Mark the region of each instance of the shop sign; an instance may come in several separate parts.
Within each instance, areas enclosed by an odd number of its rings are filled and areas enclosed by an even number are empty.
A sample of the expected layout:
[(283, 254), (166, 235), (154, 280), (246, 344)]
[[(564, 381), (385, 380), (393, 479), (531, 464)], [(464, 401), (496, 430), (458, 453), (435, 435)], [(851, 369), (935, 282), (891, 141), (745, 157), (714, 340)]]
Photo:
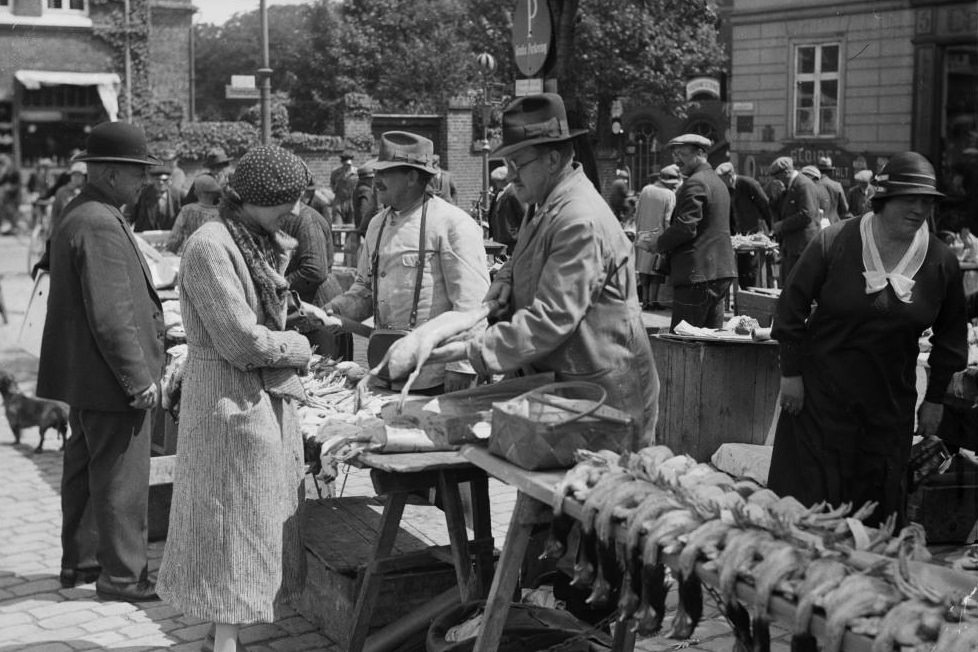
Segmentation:
[(973, 41), (978, 33), (978, 7), (972, 2), (968, 3), (954, 4), (933, 8), (926, 8), (917, 10), (915, 29), (918, 35), (931, 34), (938, 37), (959, 36), (970, 36)]
[(519, 79), (515, 80), (515, 96), (519, 97), (543, 92), (543, 78), (532, 78), (530, 79)]
[(792, 158), (796, 171), (807, 165), (817, 165), (819, 158), (826, 156), (831, 157), (834, 169), (832, 177), (846, 187), (852, 186), (854, 173), (864, 169), (869, 169), (877, 174), (888, 161), (888, 156), (868, 153), (851, 152), (828, 143), (806, 142), (797, 142), (786, 146), (777, 152), (772, 152), (768, 155), (760, 154), (755, 155), (760, 170), (766, 174), (767, 167), (778, 157), (787, 156)]
[(754, 102), (745, 102), (732, 102), (732, 113), (737, 114), (745, 114), (754, 112)]
[(244, 99), (251, 100), (260, 98), (260, 90), (256, 87), (254, 75), (231, 75), (231, 85), (226, 85), (226, 99)]
[(542, 70), (549, 54), (552, 35), (552, 24), (549, 4), (547, 0), (518, 0), (513, 16), (513, 42), (515, 62), (519, 70), (528, 77), (533, 77)]
[(695, 95), (703, 93), (715, 98), (719, 99), (720, 95), (720, 83), (718, 79), (711, 77), (696, 77), (688, 81), (686, 85), (686, 99), (691, 100)]

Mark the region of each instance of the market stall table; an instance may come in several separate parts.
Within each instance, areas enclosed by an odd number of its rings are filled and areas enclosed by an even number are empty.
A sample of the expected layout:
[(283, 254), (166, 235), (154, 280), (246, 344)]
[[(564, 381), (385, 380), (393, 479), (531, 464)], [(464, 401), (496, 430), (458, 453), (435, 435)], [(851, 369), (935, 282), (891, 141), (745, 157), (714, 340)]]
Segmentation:
[[(450, 545), (448, 550), (434, 549), (429, 551), (453, 563), (458, 583), (458, 594), (462, 603), (483, 596), (491, 578), (494, 551), (489, 511), (488, 475), (457, 452), (428, 452), (392, 454), (364, 453), (359, 456), (358, 465), (371, 469), (371, 477), (376, 493), (386, 499), (377, 540), (364, 570), (350, 625), (348, 650), (355, 652), (365, 649), (384, 649), (383, 641), (394, 641), (403, 632), (402, 625), (410, 616), (405, 617), (368, 636), (371, 620), (385, 573), (401, 568), (410, 561), (411, 554), (393, 557), (392, 551), (409, 495), (420, 490), (437, 489), (445, 515)], [(469, 483), (472, 497), (473, 539), (468, 538), (459, 487), (460, 483)]]
[[(468, 445), (462, 448), (463, 456), (492, 476), (518, 489), (517, 501), (486, 605), (482, 626), (473, 648), (474, 652), (492, 652), (498, 649), (518, 577), (519, 569), (534, 525), (549, 521), (557, 483), (564, 478), (564, 471), (540, 472), (527, 471), (491, 454), (480, 446)], [(955, 571), (949, 568), (917, 561), (909, 561), (908, 565), (924, 584), (960, 591), (964, 596), (973, 589), (974, 581), (968, 574)], [(788, 624), (794, 623), (796, 604), (779, 595), (772, 595), (768, 609), (773, 621)], [(841, 649), (847, 652), (871, 652), (874, 638), (845, 630)], [(629, 652), (634, 649), (635, 637), (627, 623), (616, 628), (613, 650), (617, 652)], [(850, 551), (848, 560), (858, 568), (865, 570), (878, 565), (885, 558), (868, 552)], [(736, 581), (735, 594), (741, 604), (754, 604), (754, 587), (743, 581)], [(562, 501), (563, 512), (580, 522), (583, 514), (582, 503), (566, 496)], [(701, 581), (707, 586), (718, 587), (718, 573), (697, 562), (695, 569)], [(826, 619), (817, 613), (812, 619), (810, 632), (822, 640), (826, 634)], [(619, 528), (615, 536), (622, 536)]]

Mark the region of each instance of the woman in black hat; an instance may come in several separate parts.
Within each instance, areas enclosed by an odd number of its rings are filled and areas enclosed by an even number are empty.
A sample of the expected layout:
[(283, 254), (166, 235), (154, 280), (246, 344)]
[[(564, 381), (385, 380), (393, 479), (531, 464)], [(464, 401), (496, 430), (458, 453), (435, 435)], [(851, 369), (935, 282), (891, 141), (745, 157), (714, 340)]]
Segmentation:
[(877, 524), (895, 512), (902, 518), (916, 401), (915, 374), (921, 333), (932, 327), (929, 382), (917, 418), (916, 434), (935, 436), (943, 412), (942, 399), (952, 374), (965, 366), (967, 359), (965, 312), (962, 278), (956, 257), (942, 241), (928, 231), (927, 223), (938, 193), (933, 166), (920, 154), (908, 152), (894, 155), (879, 177), (871, 213), (827, 227), (807, 246), (779, 300), (772, 335), (781, 344), (781, 416), (778, 423), (768, 484), (776, 493), (794, 496), (808, 505), (824, 500), (836, 505), (851, 502), (857, 508), (869, 500), (879, 503), (868, 523)]

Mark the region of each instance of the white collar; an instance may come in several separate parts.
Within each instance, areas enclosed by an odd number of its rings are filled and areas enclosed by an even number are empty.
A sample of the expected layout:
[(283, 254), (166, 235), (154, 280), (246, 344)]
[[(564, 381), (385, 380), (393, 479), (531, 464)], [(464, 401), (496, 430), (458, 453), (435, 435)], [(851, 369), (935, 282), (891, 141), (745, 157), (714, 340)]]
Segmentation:
[(889, 283), (900, 300), (905, 303), (911, 303), (913, 279), (920, 269), (927, 254), (929, 240), (926, 222), (921, 225), (904, 255), (891, 272), (886, 273), (874, 238), (873, 225), (874, 213), (869, 212), (860, 219), (860, 231), (862, 239), (862, 258), (865, 271), (863, 273), (866, 280), (866, 295), (881, 291)]

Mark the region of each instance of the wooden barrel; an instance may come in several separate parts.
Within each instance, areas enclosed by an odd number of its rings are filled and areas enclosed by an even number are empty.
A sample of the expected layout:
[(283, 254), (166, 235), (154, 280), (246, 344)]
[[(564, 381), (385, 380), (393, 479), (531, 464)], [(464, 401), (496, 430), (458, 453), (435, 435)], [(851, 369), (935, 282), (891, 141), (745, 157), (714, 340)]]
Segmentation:
[(756, 344), (677, 340), (668, 336), (652, 335), (650, 339), (661, 384), (656, 442), (670, 447), (675, 453), (685, 453), (702, 462), (708, 461), (720, 444), (730, 442), (760, 444), (765, 442), (774, 414), (780, 382), (777, 346), (770, 343)]

